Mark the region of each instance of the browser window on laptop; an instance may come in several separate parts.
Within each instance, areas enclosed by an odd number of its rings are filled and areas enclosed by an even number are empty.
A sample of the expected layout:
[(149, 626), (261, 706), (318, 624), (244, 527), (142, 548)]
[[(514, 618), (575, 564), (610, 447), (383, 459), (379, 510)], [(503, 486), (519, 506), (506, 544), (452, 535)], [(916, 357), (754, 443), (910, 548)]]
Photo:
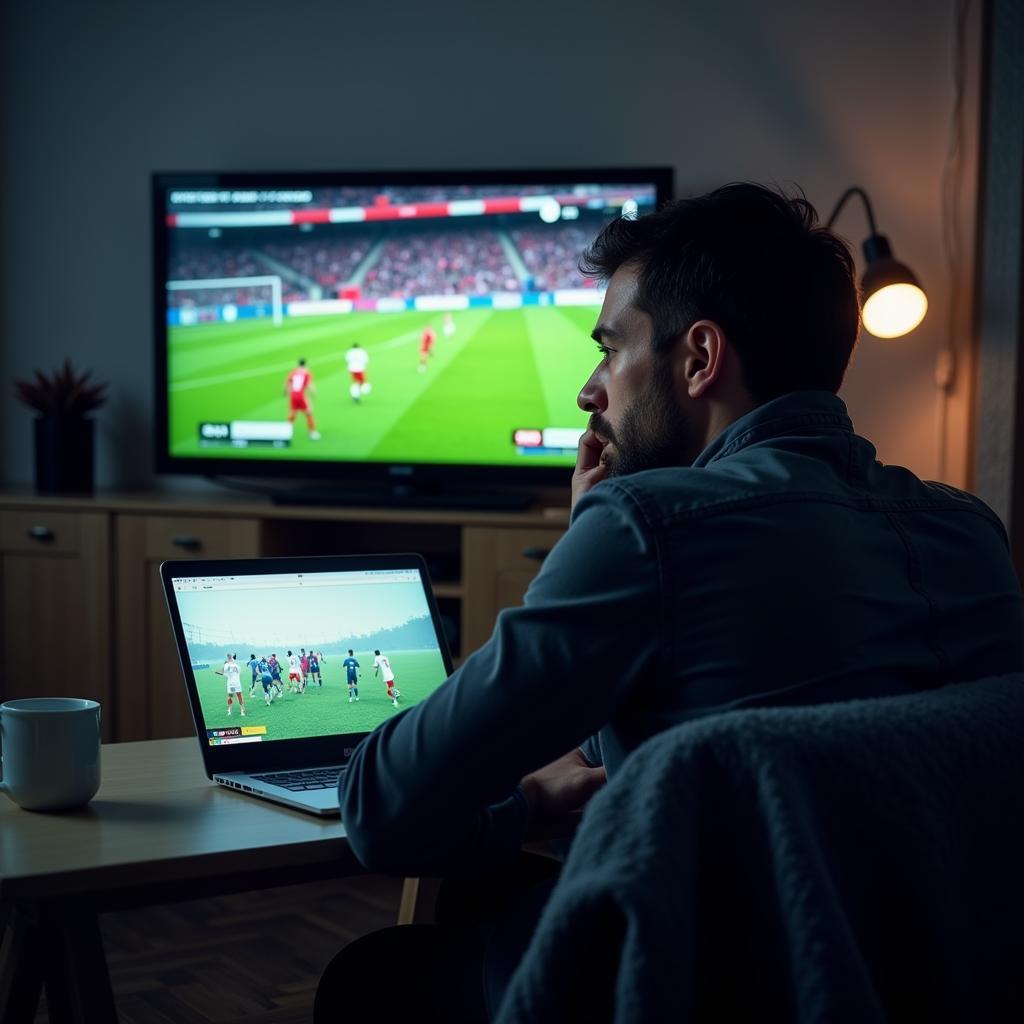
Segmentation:
[(198, 698), (200, 740), (213, 747), (316, 738), (367, 732), (430, 694), (448, 675), (421, 577), (416, 569), (402, 568), (310, 573), (292, 572), (207, 576), (174, 575), (171, 581)]

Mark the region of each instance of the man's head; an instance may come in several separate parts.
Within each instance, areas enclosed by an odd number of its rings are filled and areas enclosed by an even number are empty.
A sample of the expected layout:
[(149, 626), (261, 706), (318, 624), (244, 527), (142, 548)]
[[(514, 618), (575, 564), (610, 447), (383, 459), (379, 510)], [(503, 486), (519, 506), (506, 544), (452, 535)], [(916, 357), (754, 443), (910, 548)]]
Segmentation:
[(353, 649), (349, 649), (348, 651), (348, 655), (351, 656), (354, 654)]
[(382, 652), (378, 649), (374, 649), (376, 650), (374, 652), (375, 656), (379, 656), (381, 653)]
[(306, 365), (306, 361), (303, 357), (298, 360), (298, 365), (299, 367), (303, 367)]
[(580, 407), (591, 414), (591, 428), (604, 446), (602, 459), (616, 476), (667, 465), (687, 465), (724, 427), (758, 405), (789, 392), (808, 389), (838, 391), (851, 355), (860, 321), (853, 260), (844, 242), (817, 224), (814, 208), (802, 197), (792, 198), (755, 184), (732, 184), (700, 197), (684, 200), (637, 220), (616, 219), (604, 229), (580, 261), (584, 273), (607, 280), (608, 290), (594, 334), (603, 358), (578, 396)]

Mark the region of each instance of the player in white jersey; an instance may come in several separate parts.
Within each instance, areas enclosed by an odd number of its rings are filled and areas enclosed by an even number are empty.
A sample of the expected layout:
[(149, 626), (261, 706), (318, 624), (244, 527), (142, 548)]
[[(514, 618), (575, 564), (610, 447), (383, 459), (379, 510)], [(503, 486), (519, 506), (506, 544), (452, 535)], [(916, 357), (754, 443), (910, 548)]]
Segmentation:
[(371, 386), (366, 379), (366, 370), (369, 360), (368, 353), (358, 343), (354, 343), (345, 355), (346, 364), (351, 377), (350, 394), (353, 402), (359, 403), (362, 397), (370, 392)]
[(446, 337), (450, 337), (455, 334), (456, 326), (453, 318), (451, 312), (445, 312), (443, 319), (443, 332)]
[(218, 674), (226, 678), (227, 700), (227, 714), (231, 716), (233, 699), (237, 699), (242, 717), (246, 715), (242, 692), (240, 667), (236, 660), (236, 655), (228, 653), (222, 670), (213, 670)]
[(287, 653), (289, 669), (289, 676), (288, 683), (289, 689), (296, 693), (301, 692), (302, 680), (301, 658), (290, 650)]
[(395, 678), (388, 657), (382, 654), (380, 650), (375, 650), (374, 667), (374, 671), (375, 677), (380, 672), (381, 677), (387, 688), (387, 693), (392, 702), (393, 706), (398, 707), (398, 699), (400, 692), (395, 685)]

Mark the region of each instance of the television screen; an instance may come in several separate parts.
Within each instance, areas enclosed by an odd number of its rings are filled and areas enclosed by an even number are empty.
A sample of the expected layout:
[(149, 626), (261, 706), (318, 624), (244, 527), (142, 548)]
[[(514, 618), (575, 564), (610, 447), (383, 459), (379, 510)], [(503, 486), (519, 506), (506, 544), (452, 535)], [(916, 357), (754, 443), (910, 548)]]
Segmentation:
[(647, 213), (670, 196), (670, 171), (646, 169), (585, 172), (422, 174), (162, 174), (154, 176), (158, 435), (159, 470), (233, 474), (257, 469), (283, 475), (323, 475), (324, 471), (381, 469), (492, 470), (511, 480), (535, 470), (571, 466), (586, 419), (574, 399), (597, 361), (589, 336), (604, 294), (600, 282), (580, 275), (579, 255), (610, 218)]

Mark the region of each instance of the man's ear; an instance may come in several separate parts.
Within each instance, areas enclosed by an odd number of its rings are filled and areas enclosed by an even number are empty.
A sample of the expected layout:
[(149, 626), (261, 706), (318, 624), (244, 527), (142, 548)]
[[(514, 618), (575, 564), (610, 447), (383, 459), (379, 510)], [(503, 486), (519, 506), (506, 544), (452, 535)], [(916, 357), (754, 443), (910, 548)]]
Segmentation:
[(680, 363), (679, 368), (682, 378), (678, 383), (682, 385), (691, 399), (701, 398), (714, 383), (718, 381), (724, 370), (728, 342), (724, 332), (718, 324), (709, 320), (699, 320), (692, 325), (683, 337), (679, 352)]

